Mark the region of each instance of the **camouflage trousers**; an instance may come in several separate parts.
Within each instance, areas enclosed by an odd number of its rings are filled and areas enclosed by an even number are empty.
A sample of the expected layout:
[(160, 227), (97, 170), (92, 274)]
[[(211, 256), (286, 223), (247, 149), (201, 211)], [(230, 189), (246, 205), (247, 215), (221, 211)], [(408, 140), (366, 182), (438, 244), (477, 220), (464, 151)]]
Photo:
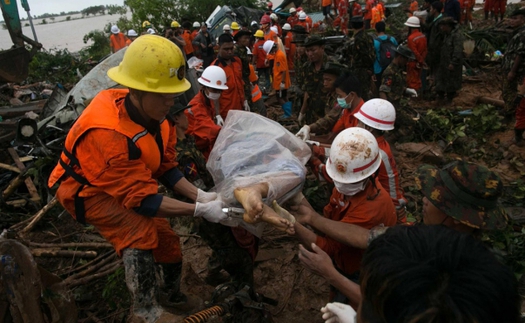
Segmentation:
[(361, 97), (365, 102), (371, 99), (370, 93), (371, 89), (372, 82), (371, 81), (371, 76), (366, 69), (358, 68), (360, 69), (355, 69), (354, 72), (361, 85)]
[(504, 112), (505, 115), (513, 115), (515, 111), (516, 105), (515, 107), (515, 102), (517, 95), (517, 88), (518, 80), (516, 77), (513, 81), (509, 82), (505, 77), (503, 83), (502, 96), (505, 103)]

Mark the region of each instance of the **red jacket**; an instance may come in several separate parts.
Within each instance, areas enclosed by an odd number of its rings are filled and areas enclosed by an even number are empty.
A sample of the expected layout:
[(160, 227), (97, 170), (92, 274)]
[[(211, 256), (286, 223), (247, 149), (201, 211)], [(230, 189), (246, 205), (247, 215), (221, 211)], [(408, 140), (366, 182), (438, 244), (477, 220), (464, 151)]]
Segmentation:
[(296, 13), (294, 16), (290, 15), (287, 19), (287, 23), (289, 23), (292, 28), (296, 25), (299, 20), (298, 16)]
[[(365, 190), (351, 197), (347, 197), (340, 193), (334, 188), (329, 203), (324, 209), (324, 216), (330, 220), (353, 224), (369, 229), (382, 224), (386, 226), (392, 226), (396, 224), (397, 218), (396, 212), (389, 195), (386, 193), (377, 179), (375, 179), (375, 187), (370, 181), (366, 186)], [(359, 268), (364, 250), (351, 247), (331, 239), (327, 231), (324, 237), (318, 236), (315, 243), (330, 256), (335, 262), (337, 266), (345, 275), (350, 275), (356, 272)]]
[(195, 137), (196, 146), (203, 154), (207, 159), (212, 149), (221, 128), (221, 127), (214, 122), (216, 114), (216, 112), (212, 102), (205, 96), (202, 90), (197, 93), (197, 94), (189, 103), (190, 108), (185, 110), (185, 113), (188, 119), (188, 128), (186, 133)]
[[(421, 77), (421, 65), (424, 64), (427, 53), (427, 41), (426, 37), (423, 33), (418, 30), (414, 30), (409, 36), (407, 41), (407, 45), (412, 51), (416, 57), (416, 61), (409, 61), (407, 64), (407, 87), (412, 88), (417, 90), (421, 88), (422, 84)], [(418, 68), (418, 64), (420, 65)]]
[(255, 58), (256, 67), (257, 69), (262, 68), (266, 68), (265, 61), (267, 56), (266, 53), (263, 48), (265, 41), (264, 39), (260, 39), (256, 41), (253, 47), (253, 51), (252, 53)]
[(287, 34), (285, 37), (284, 41), (284, 45), (286, 53), (287, 61), (289, 70), (293, 70), (294, 68), (294, 59), (296, 51), (296, 44), (292, 42), (293, 38), (293, 33), (291, 32), (287, 32)]
[(391, 151), (390, 146), (383, 136), (381, 136), (376, 138), (380, 150), (380, 154), (382, 162), (379, 169), (378, 178), (382, 186), (390, 196), (394, 205), (398, 207), (406, 205), (407, 202), (404, 196), (404, 193), (402, 189), (399, 184), (399, 175), (394, 157)]
[(333, 134), (337, 134), (346, 129), (352, 127), (356, 127), (358, 123), (358, 119), (356, 119), (354, 115), (359, 111), (361, 107), (364, 103), (364, 102), (361, 98), (361, 101), (355, 109), (351, 112), (350, 113), (348, 109), (343, 109), (343, 111), (340, 117), (337, 121), (332, 130)]
[(245, 98), (244, 91), (244, 82), (242, 76), (242, 63), (239, 57), (233, 57), (229, 63), (219, 57), (211, 64), (220, 67), (226, 72), (228, 90), (222, 91), (221, 96), (219, 100), (221, 117), (225, 120), (229, 110), (242, 110)]

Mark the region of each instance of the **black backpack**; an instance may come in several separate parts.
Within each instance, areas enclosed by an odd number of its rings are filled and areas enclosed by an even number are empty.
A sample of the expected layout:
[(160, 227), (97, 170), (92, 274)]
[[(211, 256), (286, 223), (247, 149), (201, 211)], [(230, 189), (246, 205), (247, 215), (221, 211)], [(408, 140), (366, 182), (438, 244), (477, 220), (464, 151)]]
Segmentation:
[(391, 41), (391, 36), (387, 36), (387, 38), (383, 40), (383, 39), (378, 38), (376, 39), (380, 42), (379, 51), (379, 56), (377, 59), (382, 70), (386, 69), (390, 63), (391, 63), (395, 56), (396, 52), (395, 53), (396, 46)]

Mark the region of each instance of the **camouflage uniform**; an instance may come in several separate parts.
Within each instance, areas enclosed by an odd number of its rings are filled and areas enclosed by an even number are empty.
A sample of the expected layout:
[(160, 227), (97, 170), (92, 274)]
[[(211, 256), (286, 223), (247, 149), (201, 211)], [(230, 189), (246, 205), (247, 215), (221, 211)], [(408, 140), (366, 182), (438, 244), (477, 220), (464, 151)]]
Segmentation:
[(334, 90), (333, 92), (328, 93), (325, 98), (326, 102), (325, 109), (325, 116), (316, 121), (311, 127), (315, 127), (316, 130), (315, 135), (322, 135), (330, 132), (341, 115), (342, 109), (337, 103), (337, 96)]
[[(324, 116), (325, 110), (324, 108), (326, 103), (325, 100), (326, 93), (323, 86), (323, 67), (318, 71), (315, 70), (315, 65), (308, 61), (303, 66), (302, 70), (303, 70), (302, 76), (304, 81), (302, 89), (307, 92), (309, 96), (305, 120), (307, 124), (313, 123)], [(321, 66), (324, 66), (328, 60), (326, 53), (323, 57)]]
[(393, 63), (391, 63), (383, 73), (379, 92), (385, 92), (388, 101), (393, 104), (396, 109), (396, 114), (395, 129), (412, 125), (414, 124), (413, 119), (401, 103), (401, 99), (402, 99), (406, 89), (406, 77), (404, 73), (404, 69)]
[(307, 62), (307, 58), (306, 53), (302, 55), (298, 55), (294, 58), (295, 80), (296, 98), (293, 103), (293, 112), (297, 114), (300, 110), (302, 105), (302, 101), (304, 93), (303, 93), (302, 89), (304, 85), (304, 66)]
[(431, 75), (435, 74), (440, 58), (440, 49), (443, 43), (444, 35), (441, 31), (438, 23), (442, 18), (441, 14), (429, 24), (428, 29), (428, 53), (426, 57), (426, 61), (428, 66), (429, 66)]
[[(461, 88), (462, 78), (463, 54), (463, 38), (458, 26), (452, 30), (451, 35), (446, 35), (440, 50), (440, 59), (436, 74), (436, 90), (438, 94), (445, 92), (449, 94), (454, 94)], [(451, 64), (454, 66), (454, 70), (450, 71), (447, 67)], [(451, 99), (450, 95), (448, 98)]]
[[(515, 108), (514, 102), (517, 95), (517, 85), (521, 83), (525, 75), (525, 26), (523, 26), (514, 32), (514, 35), (509, 42), (502, 62), (502, 69), (504, 73), (503, 78), (504, 79), (503, 86), (503, 98), (505, 102), (505, 111), (510, 114)], [(516, 72), (516, 77), (510, 83), (507, 79), (508, 72), (511, 72), (514, 61), (517, 56), (521, 56), (522, 58)]]
[(369, 93), (371, 89), (371, 78), (374, 69), (373, 66), (376, 59), (376, 55), (373, 38), (363, 30), (359, 30), (344, 46), (342, 56), (343, 62), (341, 62), (349, 67), (350, 71), (360, 80), (362, 92), (361, 96), (365, 102), (370, 99)]
[[(240, 246), (232, 232), (233, 228), (216, 223), (209, 222), (201, 218), (193, 218), (194, 229), (210, 247), (213, 251), (212, 255), (209, 260), (208, 269), (211, 276), (218, 273), (222, 269), (226, 270), (230, 275), (233, 281), (240, 283), (248, 284), (253, 288), (253, 260), (248, 250)], [(178, 140), (176, 146), (178, 166), (180, 171), (184, 174), (185, 178), (199, 188), (204, 190), (209, 189), (214, 186), (212, 178), (206, 167), (206, 161), (202, 153), (196, 148), (193, 136), (186, 136), (186, 139)]]
[(468, 226), (479, 229), (501, 229), (506, 225), (507, 217), (505, 210), (499, 203), (498, 198), (503, 194), (503, 183), (497, 174), (482, 166), (462, 161), (455, 161), (446, 166), (441, 170), (434, 166), (428, 165), (423, 165), (419, 167), (416, 178), (416, 185), (433, 205), (449, 216)]
[(251, 100), (251, 91), (252, 93), (251, 82), (249, 81), (250, 69), (250, 58), (248, 57), (247, 48), (245, 47), (240, 47), (235, 44), (234, 52), (235, 56), (239, 57), (242, 63), (242, 76), (244, 83), (244, 90), (245, 98), (251, 106), (252, 101)]

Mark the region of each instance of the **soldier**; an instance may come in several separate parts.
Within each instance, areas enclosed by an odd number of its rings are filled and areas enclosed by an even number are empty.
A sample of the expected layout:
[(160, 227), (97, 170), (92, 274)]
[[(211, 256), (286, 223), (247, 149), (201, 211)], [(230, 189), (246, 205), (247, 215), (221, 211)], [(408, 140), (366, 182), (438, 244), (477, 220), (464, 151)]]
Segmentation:
[(443, 42), (444, 36), (439, 27), (439, 22), (443, 17), (441, 12), (443, 8), (443, 4), (439, 1), (434, 1), (436, 2), (432, 2), (431, 7), (428, 18), (429, 22), (426, 26), (427, 37), (428, 43), (428, 54), (426, 60), (428, 66), (430, 70), (430, 75), (433, 79), (439, 63), (440, 55), (439, 55), (441, 46)]
[(308, 59), (308, 60), (304, 65), (302, 75), (304, 83), (302, 89), (304, 92), (303, 101), (299, 115), (298, 120), (300, 124), (304, 121), (309, 124), (324, 116), (324, 97), (325, 93), (322, 84), (323, 80), (322, 79), (323, 74), (322, 69), (328, 60), (328, 57), (324, 50), (325, 40), (317, 35), (307, 37), (304, 41), (304, 45)]
[(365, 101), (370, 98), (371, 80), (374, 69), (374, 63), (376, 59), (376, 55), (374, 45), (373, 38), (364, 31), (363, 17), (356, 16), (351, 18), (351, 26), (354, 31), (354, 37), (350, 39), (344, 47), (342, 60), (356, 76), (361, 83), (362, 96)]
[(234, 55), (241, 59), (242, 65), (242, 76), (244, 84), (244, 91), (245, 97), (251, 107), (252, 103), (251, 96), (252, 88), (250, 80), (249, 82), (250, 68), (250, 59), (247, 51), (250, 40), (251, 33), (249, 31), (241, 30), (236, 33), (234, 37), (235, 42)]
[(455, 96), (457, 91), (461, 88), (463, 60), (463, 38), (456, 21), (449, 17), (445, 17), (440, 22), (439, 26), (441, 31), (445, 36), (440, 52), (440, 62), (436, 74), (436, 91), (438, 96), (438, 100), (443, 100), (446, 92), (446, 100), (450, 103)]
[(521, 83), (525, 75), (525, 61), (524, 57), (525, 51), (525, 9), (520, 9), (513, 12), (511, 16), (510, 23), (511, 27), (515, 28), (514, 35), (509, 42), (502, 63), (502, 68), (504, 73), (503, 92), (503, 98), (505, 102), (505, 109), (506, 113), (512, 113), (514, 109), (514, 102), (516, 97), (517, 85)]

